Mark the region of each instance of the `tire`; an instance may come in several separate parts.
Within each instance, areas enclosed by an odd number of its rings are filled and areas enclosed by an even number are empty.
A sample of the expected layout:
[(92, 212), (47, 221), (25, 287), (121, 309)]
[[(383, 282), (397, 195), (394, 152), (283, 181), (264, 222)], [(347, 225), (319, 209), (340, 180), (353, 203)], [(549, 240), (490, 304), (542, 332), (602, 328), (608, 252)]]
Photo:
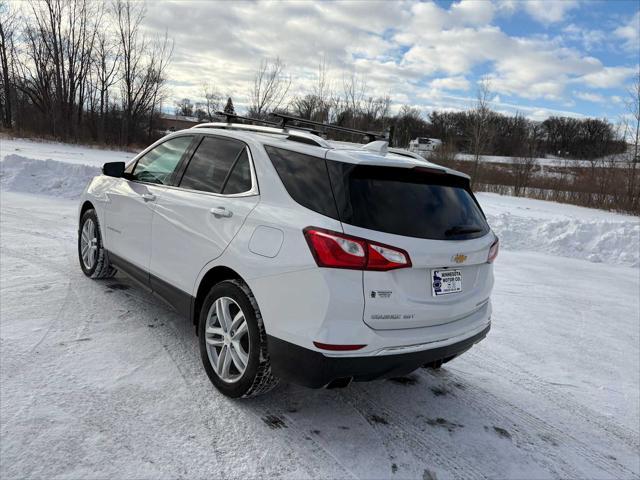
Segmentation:
[[(201, 357), (207, 375), (216, 388), (225, 395), (232, 398), (246, 398), (266, 393), (277, 385), (278, 379), (272, 375), (267, 347), (266, 334), (260, 312), (255, 298), (246, 284), (237, 280), (227, 280), (214, 285), (204, 300), (199, 317), (198, 329)], [(222, 313), (223, 322), (220, 321), (218, 312)]]
[[(96, 213), (94, 209), (89, 209), (82, 215), (78, 232), (78, 253), (80, 265), (85, 275), (90, 278), (95, 279), (109, 278), (114, 276), (117, 270), (109, 265), (108, 258), (102, 242), (100, 226)], [(88, 247), (89, 251), (84, 252), (85, 247)], [(83, 256), (83, 252), (87, 254), (87, 256)]]

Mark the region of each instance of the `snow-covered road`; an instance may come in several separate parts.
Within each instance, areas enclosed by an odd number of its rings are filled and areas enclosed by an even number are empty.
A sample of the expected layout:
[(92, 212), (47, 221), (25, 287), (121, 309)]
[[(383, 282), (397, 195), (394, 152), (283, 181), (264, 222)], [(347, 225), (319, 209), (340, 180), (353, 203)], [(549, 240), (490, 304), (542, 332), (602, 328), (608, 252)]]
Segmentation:
[(639, 268), (519, 251), (502, 251), (496, 265), (493, 329), (485, 341), (438, 372), (420, 371), (402, 379), (353, 385), (343, 390), (309, 390), (284, 384), (269, 395), (252, 400), (232, 401), (217, 393), (202, 370), (194, 332), (176, 314), (120, 276), (108, 281), (90, 281), (81, 274), (75, 251), (75, 201), (3, 191), (0, 195), (0, 478), (306, 478), (637, 478), (640, 473), (639, 440), (640, 383), (639, 314)]

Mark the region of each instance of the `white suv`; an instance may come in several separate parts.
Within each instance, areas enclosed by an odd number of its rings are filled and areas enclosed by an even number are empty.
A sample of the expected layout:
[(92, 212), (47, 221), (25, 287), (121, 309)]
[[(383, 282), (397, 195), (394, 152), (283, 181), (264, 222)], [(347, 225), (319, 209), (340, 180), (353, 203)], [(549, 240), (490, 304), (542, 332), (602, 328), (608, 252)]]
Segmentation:
[(86, 188), (80, 201), (78, 250), (82, 270), (90, 278), (106, 278), (120, 270), (166, 301), (196, 326), (204, 368), (214, 385), (229, 397), (246, 397), (266, 392), (281, 379), (314, 388), (345, 386), (350, 382), (402, 376), (422, 366), (439, 367), (485, 337), (490, 328), (493, 263), (498, 251), (498, 240), (490, 229), (465, 175), (433, 164), (408, 151), (390, 148), (380, 140), (363, 146), (330, 141), (301, 129), (218, 123), (172, 133), (150, 146), (126, 165), (122, 162), (108, 163)]

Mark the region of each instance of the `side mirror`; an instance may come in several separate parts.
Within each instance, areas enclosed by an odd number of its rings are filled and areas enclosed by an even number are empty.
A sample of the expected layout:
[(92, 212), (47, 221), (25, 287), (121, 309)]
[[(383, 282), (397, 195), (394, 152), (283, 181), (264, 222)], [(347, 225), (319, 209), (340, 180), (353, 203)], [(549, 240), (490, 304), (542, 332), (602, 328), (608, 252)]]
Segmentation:
[(109, 162), (104, 164), (102, 170), (103, 174), (109, 176), (119, 178), (123, 176), (125, 169), (125, 162)]

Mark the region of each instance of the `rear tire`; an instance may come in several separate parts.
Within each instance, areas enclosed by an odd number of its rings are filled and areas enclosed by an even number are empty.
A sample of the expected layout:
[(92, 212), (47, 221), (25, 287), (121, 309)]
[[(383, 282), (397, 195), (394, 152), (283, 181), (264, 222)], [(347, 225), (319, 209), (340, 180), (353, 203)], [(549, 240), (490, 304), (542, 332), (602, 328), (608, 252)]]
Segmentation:
[(201, 358), (207, 375), (216, 388), (225, 395), (232, 398), (245, 398), (259, 395), (268, 392), (277, 385), (278, 379), (272, 374), (267, 347), (266, 334), (260, 312), (255, 298), (246, 284), (238, 280), (226, 280), (215, 285), (204, 300), (199, 317), (198, 330)]
[(109, 278), (115, 276), (116, 270), (110, 266), (106, 252), (103, 245), (99, 221), (96, 213), (94, 209), (90, 209), (85, 211), (81, 218), (78, 234), (78, 252), (80, 265), (85, 275), (90, 278), (95, 279)]

